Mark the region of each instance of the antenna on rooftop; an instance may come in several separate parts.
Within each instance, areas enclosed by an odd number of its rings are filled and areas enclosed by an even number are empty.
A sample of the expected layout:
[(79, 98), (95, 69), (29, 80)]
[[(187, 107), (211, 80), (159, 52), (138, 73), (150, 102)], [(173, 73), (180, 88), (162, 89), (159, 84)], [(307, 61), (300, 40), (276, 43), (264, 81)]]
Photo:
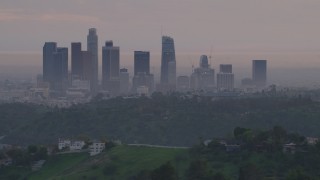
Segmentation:
[(190, 58), (190, 56), (188, 56), (188, 58), (190, 61), (191, 66), (192, 70), (192, 74), (194, 71), (194, 63)]
[(211, 45), (209, 58), (210, 62), (210, 68), (212, 64), (212, 47)]

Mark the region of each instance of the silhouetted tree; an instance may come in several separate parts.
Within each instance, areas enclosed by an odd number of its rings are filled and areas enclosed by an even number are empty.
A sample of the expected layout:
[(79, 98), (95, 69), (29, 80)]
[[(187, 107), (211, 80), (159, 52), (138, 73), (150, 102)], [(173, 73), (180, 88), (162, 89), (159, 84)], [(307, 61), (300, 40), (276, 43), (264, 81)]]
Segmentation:
[(262, 179), (262, 176), (260, 171), (256, 165), (251, 163), (245, 165), (241, 167), (240, 166), (239, 173), (239, 180), (255, 180)]
[(175, 169), (170, 162), (165, 163), (167, 164), (162, 165), (158, 168), (152, 171), (151, 176), (152, 180), (177, 180), (177, 175)]
[(203, 160), (196, 160), (191, 162), (186, 174), (188, 180), (203, 180), (207, 178), (208, 177), (207, 168), (207, 162)]

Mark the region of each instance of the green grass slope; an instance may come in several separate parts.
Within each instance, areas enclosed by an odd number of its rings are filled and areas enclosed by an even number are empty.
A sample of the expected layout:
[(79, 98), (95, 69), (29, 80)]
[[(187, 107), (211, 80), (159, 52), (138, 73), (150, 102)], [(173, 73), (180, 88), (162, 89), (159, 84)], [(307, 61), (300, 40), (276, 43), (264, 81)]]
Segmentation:
[(152, 170), (169, 161), (176, 167), (179, 173), (179, 176), (183, 176), (183, 173), (187, 167), (188, 163), (188, 152), (184, 149), (173, 149), (161, 148), (141, 147), (117, 146), (111, 150), (94, 157), (90, 157), (86, 154), (73, 154), (57, 155), (49, 159), (43, 168), (38, 172), (32, 174), (27, 178), (30, 180), (41, 180), (45, 179), (50, 180), (66, 180), (97, 179), (95, 180), (104, 179), (109, 179), (124, 180), (137, 174), (142, 170)]

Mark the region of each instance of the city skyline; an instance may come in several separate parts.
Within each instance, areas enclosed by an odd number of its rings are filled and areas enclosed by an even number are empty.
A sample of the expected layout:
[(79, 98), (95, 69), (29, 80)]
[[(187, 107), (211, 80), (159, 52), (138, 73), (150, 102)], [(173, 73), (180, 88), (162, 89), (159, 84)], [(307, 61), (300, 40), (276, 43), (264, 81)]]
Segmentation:
[[(320, 69), (319, 56), (320, 49), (318, 45), (320, 41), (318, 34), (320, 28), (317, 22), (319, 2), (309, 0), (302, 2), (298, 0), (285, 0), (280, 2), (275, 0), (265, 1), (258, 3), (251, 0), (245, 0), (241, 2), (217, 1), (208, 1), (174, 0), (154, 1), (138, 0), (133, 3), (127, 0), (119, 1), (111, 0), (107, 2), (96, 0), (89, 1), (85, 0), (51, 1), (30, 0), (26, 2), (16, 2), (5, 0), (0, 2), (0, 22), (2, 26), (0, 36), (4, 40), (0, 44), (0, 57), (1, 73), (14, 72), (35, 74), (40, 73), (42, 54), (39, 47), (48, 41), (58, 42), (59, 46), (70, 48), (69, 59), (72, 59), (70, 42), (82, 42), (82, 48), (86, 50), (88, 29), (96, 27), (99, 38), (98, 47), (99, 52), (105, 39), (113, 39), (121, 49), (120, 60), (121, 58), (120, 68), (128, 68), (129, 74), (133, 72), (134, 51), (141, 50), (150, 52), (150, 72), (154, 74), (157, 80), (160, 73), (159, 67), (161, 60), (161, 46), (159, 40), (162, 35), (174, 36), (176, 59), (177, 75), (187, 75), (191, 68), (197, 64), (199, 56), (203, 55), (212, 56), (210, 63), (218, 73), (219, 64), (232, 64), (236, 75), (235, 81), (239, 82), (242, 77), (250, 77), (251, 59), (268, 59), (268, 69), (275, 69), (276, 74), (270, 73), (270, 79), (277, 84), (278, 77), (280, 82), (285, 82), (285, 76), (289, 78), (295, 75), (293, 69), (299, 69), (305, 75), (300, 78), (294, 78), (289, 84), (307, 84), (311, 86), (318, 82), (315, 70)], [(98, 52), (98, 66), (102, 67), (102, 54)], [(100, 77), (102, 72), (99, 67), (98, 72)], [(69, 61), (69, 70), (71, 70), (71, 61)], [(277, 70), (281, 68), (285, 70)]]
[[(38, 88), (48, 89), (55, 95), (62, 96), (78, 93), (88, 92), (92, 95), (99, 93), (108, 93), (112, 95), (125, 95), (126, 93), (133, 93), (149, 95), (155, 91), (166, 92), (177, 91), (175, 90), (187, 91), (230, 92), (234, 92), (237, 88), (251, 91), (253, 88), (257, 90), (266, 88), (268, 86), (267, 79), (267, 60), (252, 60), (252, 78), (243, 78), (241, 87), (235, 87), (235, 76), (232, 70), (232, 64), (219, 64), (219, 71), (215, 70), (211, 63), (212, 56), (200, 55), (199, 66), (192, 65), (192, 71), (186, 76), (177, 75), (176, 56), (175, 51), (174, 38), (169, 36), (162, 36), (162, 48), (160, 74), (160, 81), (155, 81), (155, 76), (150, 71), (150, 51), (134, 51), (134, 67), (131, 90), (130, 90), (130, 72), (125, 68), (120, 68), (120, 46), (114, 46), (112, 40), (106, 40), (101, 52), (102, 56), (102, 77), (98, 76), (98, 46), (97, 48), (98, 37), (96, 28), (90, 28), (87, 38), (88, 47), (86, 51), (82, 51), (81, 42), (71, 42), (71, 71), (69, 75), (68, 70), (68, 48), (63, 48), (57, 47), (57, 42), (45, 42), (43, 49), (43, 79), (37, 79)], [(102, 79), (101, 84), (98, 79)], [(48, 85), (42, 84), (47, 83)]]

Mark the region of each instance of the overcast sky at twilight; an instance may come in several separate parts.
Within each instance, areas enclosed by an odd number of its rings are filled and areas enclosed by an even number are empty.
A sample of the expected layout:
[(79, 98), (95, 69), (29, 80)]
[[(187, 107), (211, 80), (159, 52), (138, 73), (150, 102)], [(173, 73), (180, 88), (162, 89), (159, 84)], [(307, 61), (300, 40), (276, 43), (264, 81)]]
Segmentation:
[[(319, 84), (320, 68), (320, 0), (0, 0), (0, 73), (4, 74), (17, 73), (23, 74), (28, 73), (34, 74), (42, 72), (42, 48), (45, 41), (57, 41), (58, 46), (69, 47), (71, 42), (83, 42), (83, 49), (86, 49), (86, 38), (89, 28), (94, 27), (98, 29), (100, 57), (101, 55), (101, 48), (105, 40), (113, 40), (116, 46), (120, 46), (121, 52), (121, 67), (133, 67), (133, 50), (142, 50), (151, 51), (151, 71), (157, 74), (159, 70), (161, 47), (161, 34), (174, 37), (177, 57), (178, 74), (190, 75), (192, 65), (197, 66), (201, 54), (213, 55), (212, 66), (217, 70), (220, 63), (232, 63), (237, 80), (251, 75), (251, 59), (268, 59), (268, 68), (283, 68), (268, 73), (268, 79), (273, 82), (309, 85)], [(26, 66), (38, 66), (35, 68)], [(21, 68), (12, 67), (17, 65)], [(101, 68), (101, 57), (99, 61)]]
[(232, 52), (237, 51), (260, 51), (264, 52), (275, 51), (320, 51), (320, 0), (314, 0), (181, 0), (0, 0), (0, 51), (30, 51), (34, 52), (41, 51), (44, 41), (56, 41), (61, 46), (70, 46), (70, 42), (79, 41), (85, 43), (88, 28), (97, 27), (101, 47), (105, 40), (112, 39), (116, 45), (120, 46), (125, 53), (135, 50), (161, 51), (160, 41), (161, 33), (172, 36), (175, 40), (177, 51), (182, 53), (189, 52), (208, 52), (212, 48), (216, 51)]

